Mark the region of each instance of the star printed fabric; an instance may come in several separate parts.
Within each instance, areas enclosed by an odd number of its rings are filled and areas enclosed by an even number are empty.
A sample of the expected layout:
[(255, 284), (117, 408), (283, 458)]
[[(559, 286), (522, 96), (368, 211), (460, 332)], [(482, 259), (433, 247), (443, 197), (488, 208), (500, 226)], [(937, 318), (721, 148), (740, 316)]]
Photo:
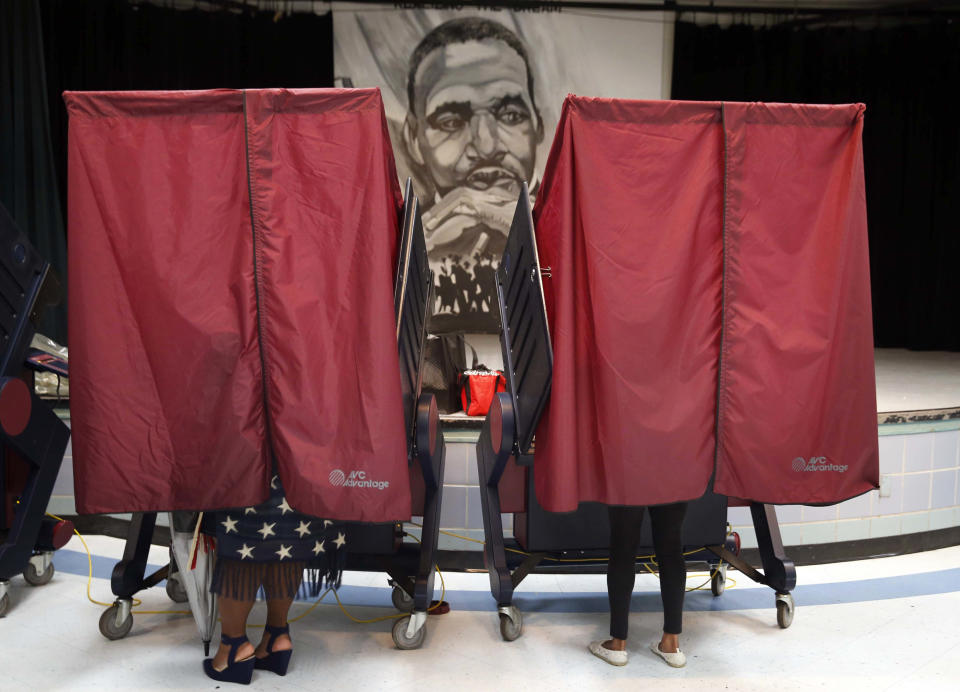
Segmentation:
[[(274, 476), (271, 482), (271, 495), (265, 502), (255, 507), (243, 507), (217, 512), (217, 561), (225, 565), (217, 584), (238, 582), (227, 592), (244, 597), (258, 578), (267, 579), (254, 565), (277, 563), (291, 565), (290, 573), (285, 579), (292, 582), (299, 578), (299, 573), (293, 565), (298, 564), (307, 570), (305, 595), (316, 594), (323, 584), (334, 587), (339, 586), (339, 577), (346, 538), (344, 527), (337, 523), (299, 513), (289, 505), (278, 477)], [(230, 578), (228, 570), (238, 573)]]

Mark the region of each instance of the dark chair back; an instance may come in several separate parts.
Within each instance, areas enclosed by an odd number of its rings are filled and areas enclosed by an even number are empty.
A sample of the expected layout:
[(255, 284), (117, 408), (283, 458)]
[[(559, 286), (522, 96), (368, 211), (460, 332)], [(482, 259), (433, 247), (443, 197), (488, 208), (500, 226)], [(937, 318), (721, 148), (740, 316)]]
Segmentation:
[(553, 354), (544, 302), (541, 272), (534, 233), (531, 202), (526, 184), (524, 184), (517, 206), (506, 245), (497, 273), (497, 289), (502, 322), (501, 339), (504, 366), (516, 416), (516, 454), (525, 454), (529, 452), (538, 422), (549, 397), (552, 379)]
[(408, 178), (406, 188), (399, 262), (395, 287), (395, 308), (397, 316), (397, 333), (404, 415), (409, 444), (408, 451), (412, 449), (416, 409), (421, 387), (421, 376), (428, 313), (433, 292), (433, 275), (429, 266), (419, 207), (418, 199), (413, 193), (411, 182)]

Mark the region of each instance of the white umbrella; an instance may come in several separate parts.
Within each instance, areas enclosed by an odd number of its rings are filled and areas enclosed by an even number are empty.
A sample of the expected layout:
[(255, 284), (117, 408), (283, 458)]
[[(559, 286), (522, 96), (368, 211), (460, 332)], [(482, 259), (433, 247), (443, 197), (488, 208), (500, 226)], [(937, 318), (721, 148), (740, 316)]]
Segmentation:
[(190, 512), (170, 512), (171, 544), (179, 572), (178, 578), (186, 593), (191, 610), (204, 644), (205, 655), (209, 655), (209, 649), (218, 616), (216, 596), (209, 591), (215, 563), (214, 541), (211, 537), (200, 534), (200, 525), (203, 514)]

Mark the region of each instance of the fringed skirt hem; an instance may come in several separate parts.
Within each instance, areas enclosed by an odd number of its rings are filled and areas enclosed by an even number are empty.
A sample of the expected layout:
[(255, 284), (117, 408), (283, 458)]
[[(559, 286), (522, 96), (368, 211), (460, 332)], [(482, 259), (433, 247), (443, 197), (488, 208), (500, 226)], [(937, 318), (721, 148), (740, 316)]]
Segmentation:
[(326, 589), (336, 590), (340, 585), (342, 570), (341, 560), (329, 561), (322, 565), (304, 561), (282, 562), (256, 562), (225, 558), (217, 558), (210, 588), (211, 592), (223, 598), (248, 601), (255, 600), (262, 586), (265, 599), (314, 599)]

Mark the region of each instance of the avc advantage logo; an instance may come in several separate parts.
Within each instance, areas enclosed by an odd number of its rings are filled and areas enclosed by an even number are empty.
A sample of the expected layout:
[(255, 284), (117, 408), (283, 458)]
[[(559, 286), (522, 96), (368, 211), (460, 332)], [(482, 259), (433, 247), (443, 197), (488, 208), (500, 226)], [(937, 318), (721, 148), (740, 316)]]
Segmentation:
[(843, 465), (831, 463), (826, 456), (812, 456), (808, 460), (803, 457), (797, 457), (793, 459), (791, 465), (793, 472), (832, 472), (843, 473), (847, 471), (849, 465)]
[(362, 470), (354, 470), (347, 473), (339, 469), (332, 470), (328, 477), (329, 483), (335, 487), (356, 488), (369, 488), (379, 490), (383, 490), (389, 487), (389, 481), (376, 480), (368, 478), (366, 472)]

